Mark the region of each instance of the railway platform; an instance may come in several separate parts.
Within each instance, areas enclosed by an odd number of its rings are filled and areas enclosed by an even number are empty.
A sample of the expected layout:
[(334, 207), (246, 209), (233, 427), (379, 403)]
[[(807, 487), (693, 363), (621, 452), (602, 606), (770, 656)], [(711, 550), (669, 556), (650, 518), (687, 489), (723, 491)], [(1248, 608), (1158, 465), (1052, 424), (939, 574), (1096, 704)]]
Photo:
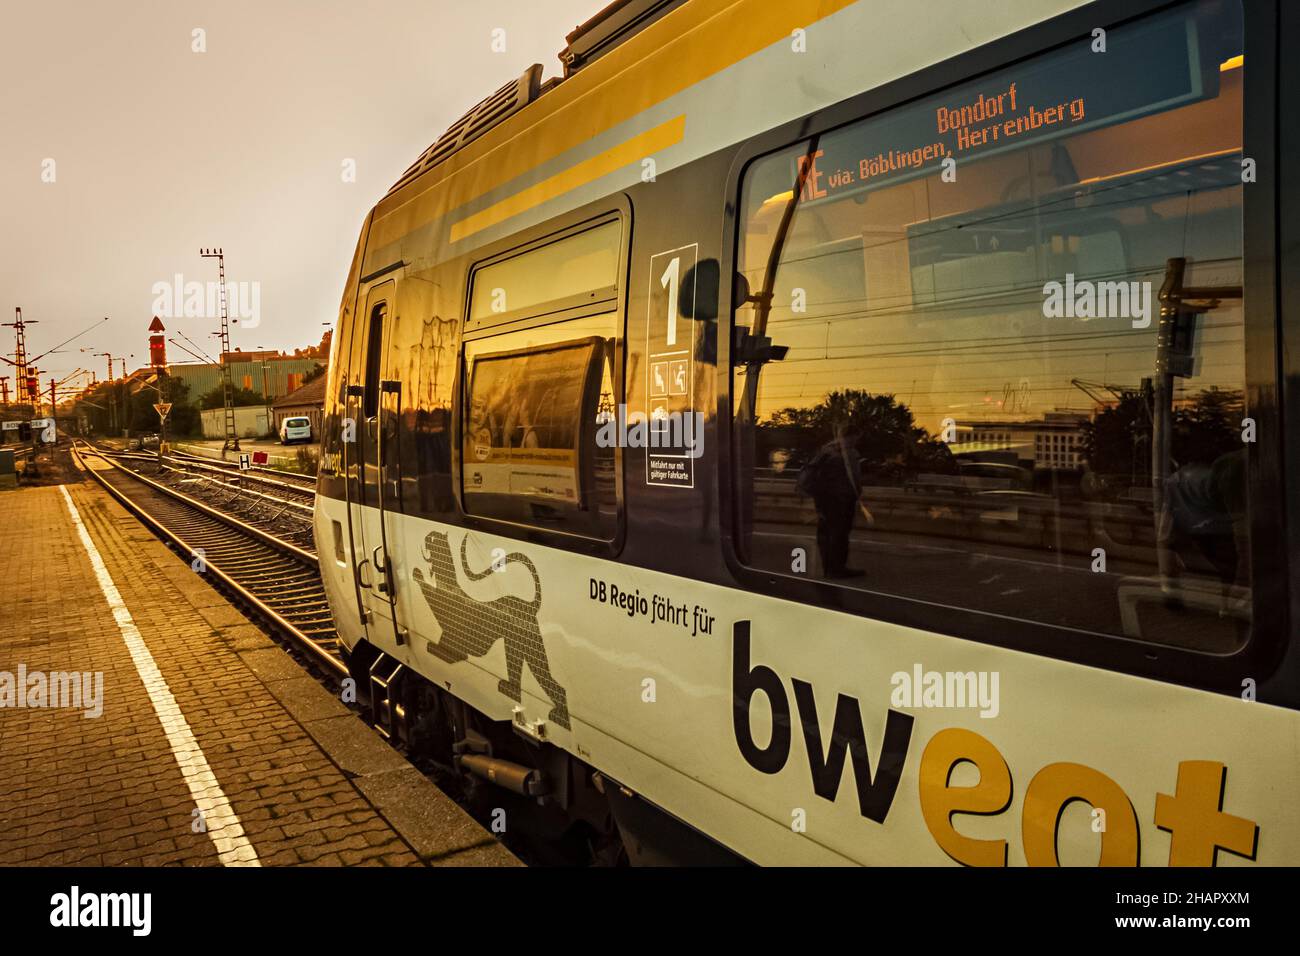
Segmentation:
[(0, 865), (110, 866), (125, 865), (272, 866), (276, 865), (517, 866), (512, 854), (184, 561), (160, 542), (102, 489), (88, 480), (3, 493), (6, 548), (0, 551), (0, 808)]

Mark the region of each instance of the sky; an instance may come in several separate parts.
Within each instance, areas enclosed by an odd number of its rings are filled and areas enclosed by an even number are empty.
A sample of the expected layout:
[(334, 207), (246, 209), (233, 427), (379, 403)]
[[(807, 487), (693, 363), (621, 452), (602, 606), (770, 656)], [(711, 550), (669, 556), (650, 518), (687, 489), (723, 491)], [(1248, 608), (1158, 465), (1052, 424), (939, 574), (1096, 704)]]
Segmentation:
[[(233, 330), (231, 347), (287, 349), (316, 344), (337, 315), (342, 288), (364, 216), (416, 157), (465, 111), (536, 62), (556, 76), (565, 34), (603, 7), (608, 0), (370, 0), (364, 3), (329, 0), (43, 0), (39, 3), (0, 0), (4, 27), (0, 31), (0, 216), (0, 318), (9, 323), (21, 306), (32, 356), (89, 327), (93, 330), (39, 363), (43, 380), (84, 367), (106, 372), (102, 351), (128, 357), (130, 369), (147, 363), (147, 332), (161, 284), (216, 281), (217, 261), (199, 258), (200, 247), (224, 248), (228, 283), (256, 283), (257, 325)], [(180, 331), (215, 356), (217, 321), (180, 315), (164, 319), (170, 338)], [(0, 353), (12, 355), (13, 329), (2, 328)], [(170, 361), (192, 360), (169, 343)]]

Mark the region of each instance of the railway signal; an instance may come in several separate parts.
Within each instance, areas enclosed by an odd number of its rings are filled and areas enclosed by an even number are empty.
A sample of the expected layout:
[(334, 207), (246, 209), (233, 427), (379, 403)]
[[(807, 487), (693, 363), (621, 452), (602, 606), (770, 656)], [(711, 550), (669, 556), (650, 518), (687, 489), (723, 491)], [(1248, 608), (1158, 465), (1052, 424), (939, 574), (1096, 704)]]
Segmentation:
[(155, 315), (149, 327), (149, 335), (150, 365), (156, 369), (162, 369), (166, 367), (166, 353), (165, 338), (163, 334), (165, 329), (159, 317)]

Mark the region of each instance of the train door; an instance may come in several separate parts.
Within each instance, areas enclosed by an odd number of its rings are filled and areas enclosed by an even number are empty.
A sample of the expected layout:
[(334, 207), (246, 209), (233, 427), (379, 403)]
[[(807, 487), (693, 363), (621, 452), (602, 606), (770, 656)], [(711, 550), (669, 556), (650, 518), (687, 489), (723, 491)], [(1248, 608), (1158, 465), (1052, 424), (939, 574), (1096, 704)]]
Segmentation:
[(398, 578), (388, 552), (389, 523), (385, 515), (396, 506), (391, 495), (385, 498), (385, 477), (391, 477), (391, 463), (395, 460), (396, 422), (393, 402), (382, 397), (396, 392), (395, 383), (384, 381), (386, 354), (392, 331), (395, 283), (391, 279), (374, 286), (367, 292), (365, 309), (360, 321), (361, 348), (353, 353), (354, 360), (360, 359), (360, 375), (349, 390), (349, 416), (355, 424), (358, 493), (352, 502), (352, 521), (358, 546), (355, 566), (363, 603), (367, 611), (369, 640), (382, 647), (405, 644), (404, 633), (398, 629), (396, 609)]

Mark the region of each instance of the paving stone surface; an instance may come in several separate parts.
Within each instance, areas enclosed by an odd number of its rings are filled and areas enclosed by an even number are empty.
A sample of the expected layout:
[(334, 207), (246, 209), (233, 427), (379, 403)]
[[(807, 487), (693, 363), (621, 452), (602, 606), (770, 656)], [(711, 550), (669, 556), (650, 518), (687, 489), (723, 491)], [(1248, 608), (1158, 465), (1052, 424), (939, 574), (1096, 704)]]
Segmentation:
[[(98, 486), (88, 481), (66, 486), (110, 577), (217, 783), (206, 795), (223, 794), (261, 865), (519, 865), (508, 851), (197, 574)], [(101, 586), (59, 486), (0, 492), (4, 526), (0, 537), (0, 661), (0, 865), (220, 865), (218, 829), (208, 833), (196, 819), (197, 799), (180, 768), (187, 755), (176, 751), (155, 708), (160, 688), (146, 685)], [(102, 673), (102, 714), (87, 717), (85, 707), (27, 707), (2, 697), (6, 672), (15, 683), (21, 666), (27, 674)]]

